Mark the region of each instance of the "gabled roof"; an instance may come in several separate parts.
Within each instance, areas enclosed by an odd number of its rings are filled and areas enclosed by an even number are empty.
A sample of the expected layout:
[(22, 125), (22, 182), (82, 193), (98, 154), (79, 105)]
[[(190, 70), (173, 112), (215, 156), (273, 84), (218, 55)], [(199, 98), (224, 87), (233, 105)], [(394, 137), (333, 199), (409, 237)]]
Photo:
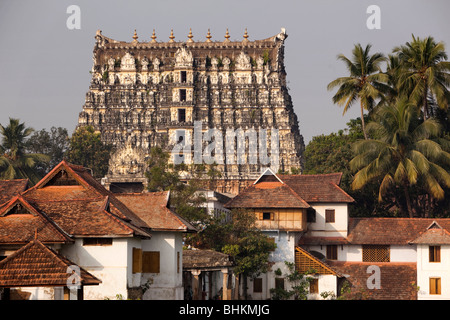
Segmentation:
[(16, 195), (26, 190), (28, 186), (28, 179), (16, 179), (14, 180), (0, 180), (0, 205), (1, 205), (7, 202)]
[[(43, 244), (38, 240), (33, 240), (0, 262), (0, 287), (18, 287), (31, 286), (35, 287), (48, 286), (67, 286), (68, 280), (72, 275), (68, 270), (69, 267), (73, 268), (75, 264), (66, 258), (58, 254)], [(99, 285), (101, 281), (80, 267), (80, 285)]]
[(299, 175), (280, 175), (279, 177), (297, 193), (304, 200), (309, 203), (327, 202), (328, 203), (342, 203), (340, 202), (349, 203), (354, 202), (354, 199), (343, 190), (339, 186), (342, 175), (342, 173), (331, 173), (333, 174)]
[(418, 237), (408, 243), (414, 244), (418, 244), (439, 245), (445, 245), (450, 244), (450, 234), (448, 230), (443, 229), (437, 221), (433, 221), (427, 228), (424, 232), (419, 235)]
[(113, 193), (107, 190), (96, 180), (92, 176), (89, 169), (62, 161), (41, 180), (34, 186), (23, 193), (23, 197), (36, 207), (45, 212), (65, 230), (70, 234), (76, 236), (128, 236), (137, 235), (147, 237), (151, 236), (145, 223), (135, 214), (115, 197)]
[(46, 215), (41, 212), (28, 203), (20, 194), (12, 199), (0, 209), (0, 243), (7, 244), (24, 244), (32, 240), (36, 232), (38, 234), (36, 238), (46, 243), (65, 243), (73, 241), (66, 232)]
[[(350, 218), (349, 223), (347, 240), (352, 244), (370, 244), (391, 245), (395, 244), (404, 245), (411, 243), (424, 243), (424, 241), (438, 241), (448, 241), (446, 230), (450, 230), (450, 219), (412, 218)], [(436, 229), (430, 227), (435, 220), (441, 228)]]
[(309, 208), (311, 203), (349, 203), (355, 200), (338, 186), (342, 175), (341, 173), (316, 175), (278, 175), (274, 173), (270, 169), (266, 169), (262, 175), (256, 179), (254, 183), (246, 188), (234, 198), (225, 205), (230, 208)]
[(172, 211), (168, 207), (169, 195), (169, 191), (165, 191), (161, 192), (139, 193), (126, 194), (128, 193), (117, 194), (116, 197), (129, 208), (143, 221), (144, 221), (151, 230), (164, 231), (196, 232), (197, 230), (188, 222)]

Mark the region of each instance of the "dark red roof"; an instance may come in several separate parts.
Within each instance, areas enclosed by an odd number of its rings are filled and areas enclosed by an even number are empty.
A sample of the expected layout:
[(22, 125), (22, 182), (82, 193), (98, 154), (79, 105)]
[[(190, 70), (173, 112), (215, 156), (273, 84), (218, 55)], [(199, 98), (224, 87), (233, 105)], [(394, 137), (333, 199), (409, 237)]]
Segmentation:
[[(33, 240), (0, 262), (0, 287), (18, 287), (31, 286), (35, 287), (48, 286), (67, 286), (68, 280), (72, 274), (67, 272), (68, 268), (76, 266), (74, 263), (47, 247), (38, 240)], [(99, 285), (101, 281), (83, 269), (78, 267), (80, 272), (79, 274), (80, 278), (78, 279), (81, 285)]]

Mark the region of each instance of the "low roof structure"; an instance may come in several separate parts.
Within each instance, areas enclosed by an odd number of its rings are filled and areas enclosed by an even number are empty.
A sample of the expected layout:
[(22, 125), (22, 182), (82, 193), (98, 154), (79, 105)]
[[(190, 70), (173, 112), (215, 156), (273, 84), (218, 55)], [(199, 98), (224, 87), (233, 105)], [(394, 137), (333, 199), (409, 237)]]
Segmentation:
[(233, 263), (229, 255), (212, 250), (183, 250), (183, 270), (186, 271), (195, 270), (210, 271), (215, 270), (219, 270), (223, 268), (229, 268), (233, 266)]
[[(35, 239), (0, 262), (0, 287), (24, 287), (28, 286), (35, 287), (42, 287), (49, 286), (53, 287), (62, 286), (68, 286), (68, 284), (91, 285), (99, 285), (101, 281), (63, 256), (57, 253), (43, 244), (40, 240)], [(71, 270), (75, 270), (76, 266), (80, 271), (75, 283), (70, 278), (72, 274)]]

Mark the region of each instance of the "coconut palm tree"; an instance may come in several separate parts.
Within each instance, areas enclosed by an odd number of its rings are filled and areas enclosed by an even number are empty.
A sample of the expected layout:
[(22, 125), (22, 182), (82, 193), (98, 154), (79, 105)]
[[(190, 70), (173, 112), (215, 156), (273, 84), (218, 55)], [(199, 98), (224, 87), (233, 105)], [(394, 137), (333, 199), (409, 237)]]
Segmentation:
[(357, 172), (354, 177), (351, 185), (353, 189), (360, 189), (369, 182), (379, 178), (381, 182), (379, 188), (379, 200), (381, 201), (388, 191), (394, 187), (398, 187), (404, 194), (408, 214), (412, 218), (413, 212), (409, 191), (409, 187), (421, 182), (431, 197), (439, 200), (444, 198), (444, 192), (443, 187), (450, 187), (450, 174), (441, 165), (450, 163), (450, 155), (440, 144), (438, 139), (441, 132), (441, 127), (438, 121), (431, 118), (424, 121), (419, 119), (420, 109), (413, 103), (409, 102), (407, 98), (401, 97), (394, 103), (380, 105), (374, 115), (374, 120), (367, 125), (368, 132), (372, 132), (379, 138), (375, 139), (361, 140), (353, 144), (354, 151), (356, 155), (350, 162), (350, 167)]
[(412, 41), (393, 49), (393, 53), (398, 55), (400, 66), (400, 86), (403, 92), (415, 103), (422, 106), (423, 117), (426, 119), (430, 117), (430, 104), (429, 99), (435, 100), (437, 105), (443, 110), (447, 110), (450, 99), (449, 89), (450, 83), (450, 66), (443, 42), (437, 42), (431, 37), (421, 39), (412, 35)]
[(9, 124), (5, 127), (0, 124), (0, 133), (2, 137), (2, 142), (0, 145), (0, 179), (11, 179), (24, 178), (29, 179), (32, 184), (36, 183), (40, 178), (34, 169), (38, 162), (49, 162), (49, 157), (45, 155), (36, 153), (32, 154), (25, 153), (25, 146), (26, 138), (33, 132), (33, 128), (27, 128), (24, 123), (20, 123), (18, 119), (14, 119), (10, 118)]
[(345, 63), (350, 75), (345, 77), (338, 78), (328, 84), (327, 89), (331, 90), (339, 85), (338, 90), (332, 99), (334, 103), (344, 107), (343, 114), (345, 114), (354, 102), (360, 100), (362, 127), (365, 139), (367, 139), (364, 117), (364, 110), (372, 111), (375, 101), (379, 98), (383, 98), (383, 94), (391, 90), (387, 83), (389, 79), (388, 75), (382, 72), (380, 65), (387, 60), (382, 53), (375, 53), (372, 55), (369, 54), (371, 47), (370, 43), (363, 49), (360, 44), (356, 44), (352, 52), (352, 60), (342, 54), (338, 55), (338, 60), (342, 60)]

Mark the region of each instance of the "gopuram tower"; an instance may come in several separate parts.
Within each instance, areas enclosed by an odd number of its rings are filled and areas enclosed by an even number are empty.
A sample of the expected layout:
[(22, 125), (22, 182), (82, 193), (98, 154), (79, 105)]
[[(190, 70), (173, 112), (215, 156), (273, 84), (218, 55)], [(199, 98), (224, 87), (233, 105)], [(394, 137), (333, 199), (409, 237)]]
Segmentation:
[[(301, 170), (304, 145), (286, 83), (286, 73), (284, 63), (284, 44), (287, 34), (283, 28), (280, 33), (267, 39), (250, 41), (246, 30), (241, 41), (232, 41), (227, 30), (222, 41), (212, 41), (209, 30), (204, 40), (194, 40), (191, 30), (184, 41), (176, 41), (172, 30), (168, 41), (158, 42), (154, 29), (150, 41), (140, 42), (135, 30), (132, 42), (117, 41), (104, 36), (99, 29), (96, 34), (93, 56), (92, 78), (78, 122), (78, 126), (91, 126), (101, 134), (102, 142), (116, 146), (110, 161), (108, 173), (101, 182), (113, 192), (141, 192), (146, 184), (145, 172), (150, 149), (156, 145), (171, 153), (171, 162), (181, 161), (190, 164), (205, 160), (204, 155), (209, 153), (221, 174), (215, 189), (221, 192), (236, 193), (260, 175), (264, 168), (270, 167), (275, 171), (289, 171), (293, 168)], [(185, 179), (190, 179), (187, 171)], [(211, 152), (211, 146), (216, 148)]]

